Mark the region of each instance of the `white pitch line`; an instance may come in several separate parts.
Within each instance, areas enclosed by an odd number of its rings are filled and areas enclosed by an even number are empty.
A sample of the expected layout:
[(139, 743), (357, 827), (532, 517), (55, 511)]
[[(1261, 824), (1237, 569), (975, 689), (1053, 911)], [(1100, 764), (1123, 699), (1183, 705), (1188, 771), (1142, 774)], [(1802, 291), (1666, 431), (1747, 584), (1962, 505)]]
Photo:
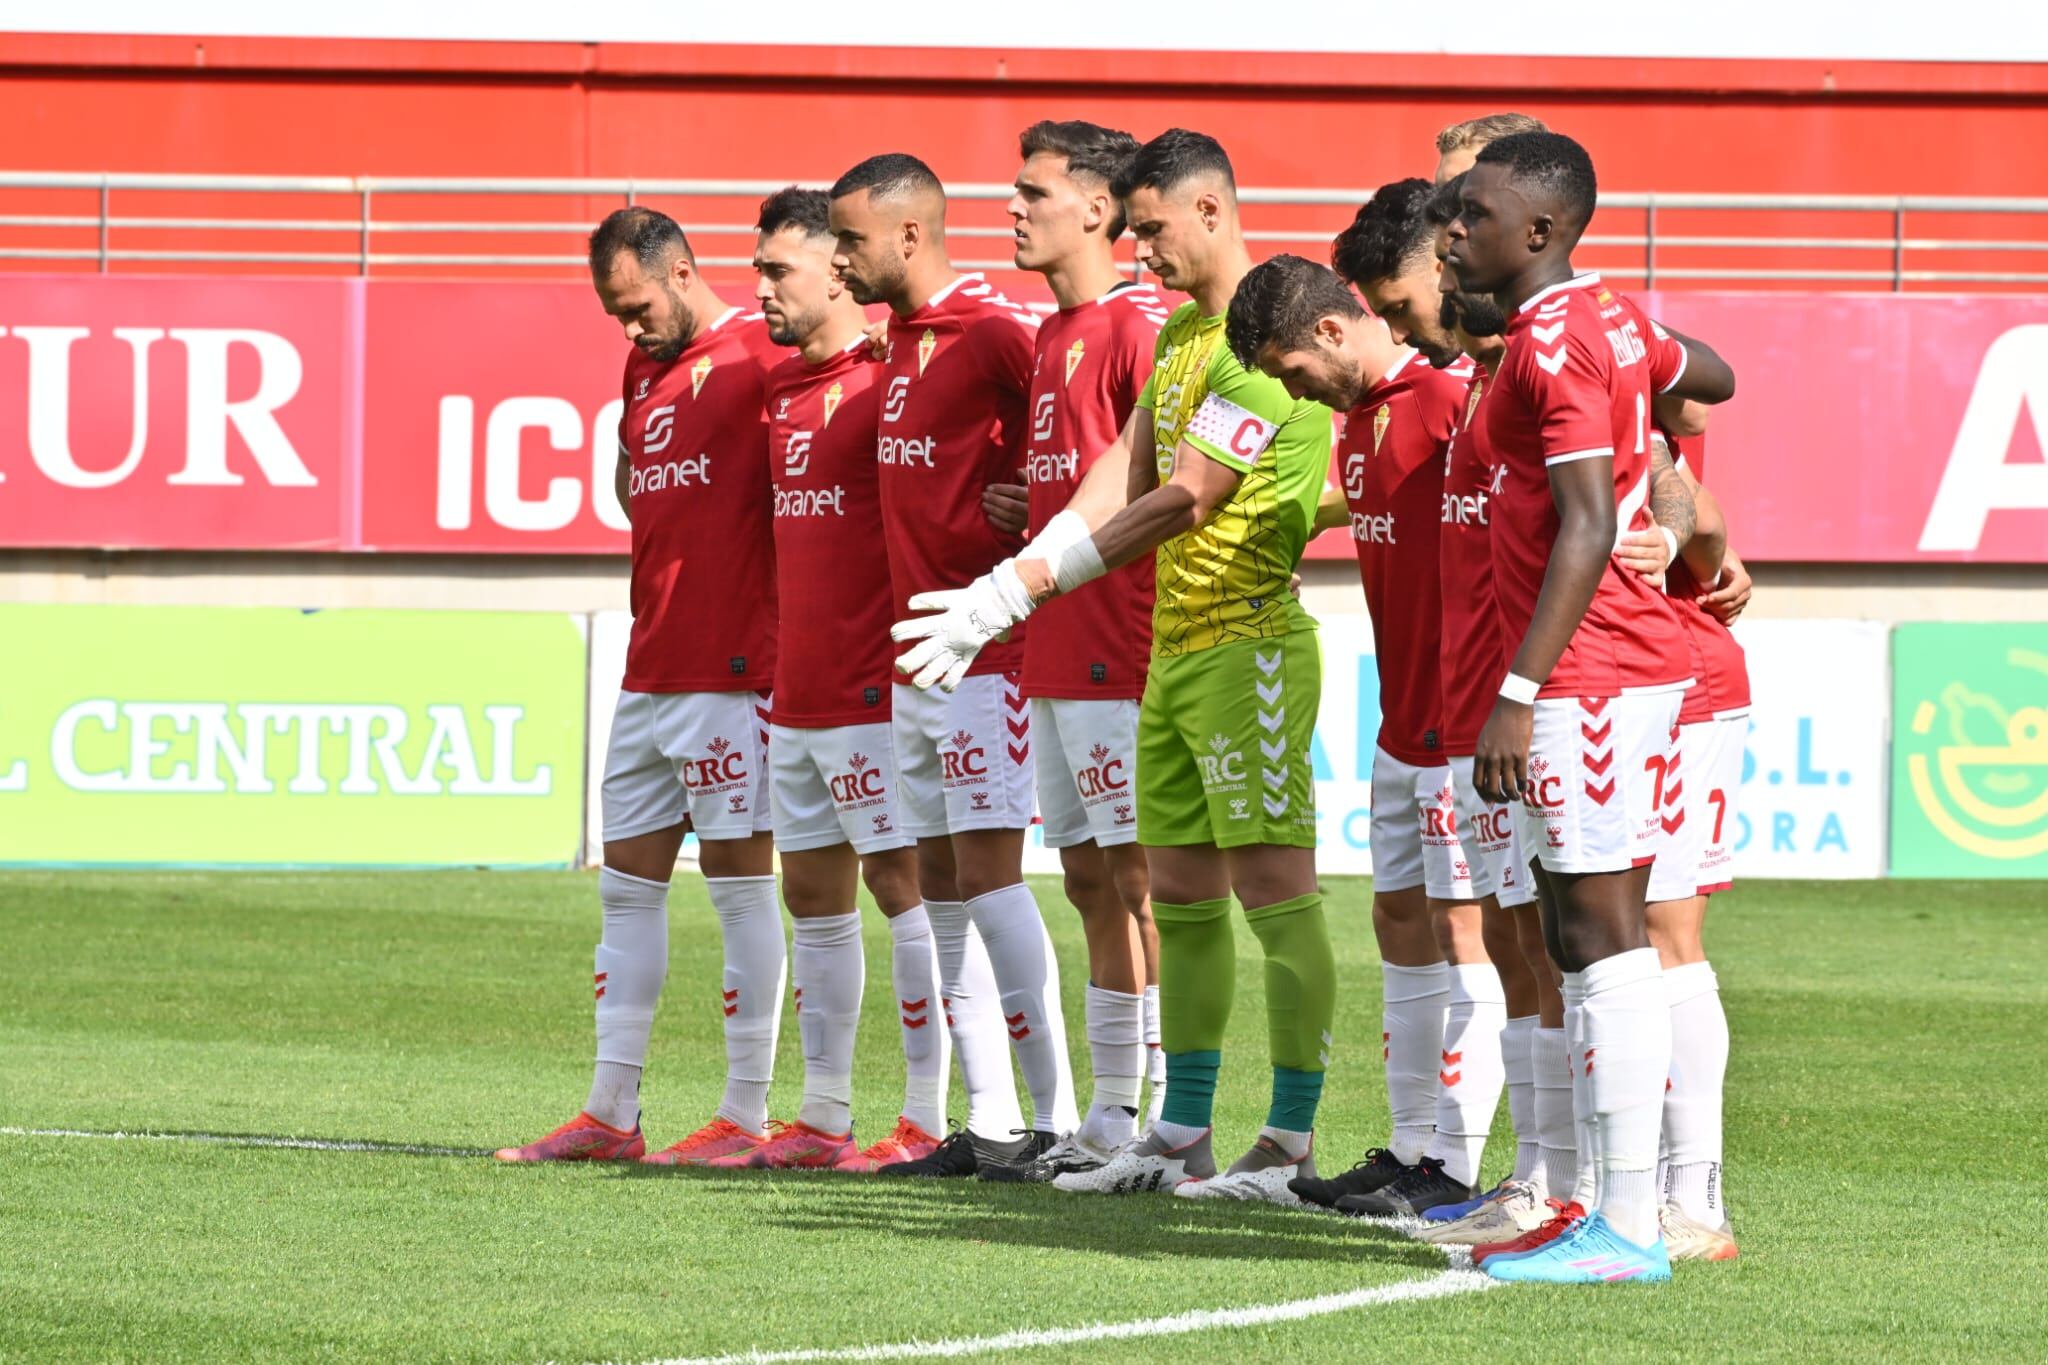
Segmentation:
[(292, 1138), (256, 1135), (172, 1132), (139, 1132), (0, 1126), (0, 1136), (81, 1138), (170, 1142), (187, 1142), (241, 1147), (434, 1156), (471, 1157), (488, 1155), (487, 1150), (363, 1141)]
[(1396, 1303), (1419, 1301), (1490, 1289), (1498, 1283), (1471, 1269), (1449, 1269), (1431, 1278), (1290, 1301), (1234, 1309), (1200, 1310), (1156, 1318), (1064, 1328), (1020, 1330), (987, 1336), (847, 1347), (748, 1352), (701, 1358), (666, 1358), (646, 1365), (789, 1365), (796, 1362), (849, 1361), (942, 1358), (1121, 1339), (1181, 1335), (1195, 1332), (1288, 1322)]

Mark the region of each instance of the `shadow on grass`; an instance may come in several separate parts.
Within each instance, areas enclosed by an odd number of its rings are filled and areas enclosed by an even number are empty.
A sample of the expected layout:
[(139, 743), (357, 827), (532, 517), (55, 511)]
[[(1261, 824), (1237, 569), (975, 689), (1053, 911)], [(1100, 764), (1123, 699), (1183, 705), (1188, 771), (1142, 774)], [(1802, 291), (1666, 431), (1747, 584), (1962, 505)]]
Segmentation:
[(174, 1142), (260, 1149), (273, 1149), (442, 1158), (467, 1158), (490, 1157), (493, 1149), (412, 1144), (382, 1140), (158, 1128), (116, 1129), (0, 1126), (0, 1136), (96, 1139), (170, 1143)]
[(717, 1201), (723, 1215), (751, 1225), (813, 1235), (858, 1232), (921, 1240), (944, 1238), (976, 1244), (994, 1244), (1150, 1258), (1221, 1260), (1244, 1258), (1372, 1264), (1387, 1268), (1442, 1269), (1443, 1254), (1388, 1227), (1339, 1215), (1254, 1204), (1195, 1202), (1157, 1195), (1079, 1196), (1041, 1187), (958, 1181), (887, 1180), (828, 1172), (749, 1172), (619, 1165), (607, 1173), (614, 1179), (674, 1181)]

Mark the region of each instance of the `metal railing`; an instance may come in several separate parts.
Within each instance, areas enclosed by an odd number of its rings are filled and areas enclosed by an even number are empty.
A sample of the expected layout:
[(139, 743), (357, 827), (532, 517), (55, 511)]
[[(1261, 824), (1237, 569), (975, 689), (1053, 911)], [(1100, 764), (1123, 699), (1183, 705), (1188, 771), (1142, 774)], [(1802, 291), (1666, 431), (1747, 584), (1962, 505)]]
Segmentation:
[[(582, 239), (592, 219), (612, 206), (657, 201), (702, 242), (700, 261), (710, 267), (739, 268), (750, 262), (753, 202), (787, 184), (779, 180), (610, 179), (513, 179), (0, 172), (0, 261), (85, 265), (106, 273), (118, 265), (271, 265), (325, 268), (324, 273), (580, 271)], [(2048, 199), (1668, 193), (1603, 194), (1597, 231), (1581, 244), (1604, 273), (1651, 287), (1678, 282), (1764, 282), (1905, 289), (1909, 286), (2048, 286)], [(1367, 190), (1248, 188), (1242, 192), (1250, 241), (1319, 257)], [(956, 214), (948, 235), (977, 244), (1011, 236), (998, 205), (1012, 193), (1008, 184), (954, 184), (948, 195), (975, 207)], [(540, 212), (484, 214), (482, 203), (552, 202), (581, 215), (572, 220)], [(291, 198), (295, 212), (236, 212), (249, 198)], [(1011, 270), (1006, 257), (956, 262), (966, 268)], [(304, 200), (345, 202), (341, 213), (306, 213)], [(414, 216), (410, 209), (456, 199), (457, 210)], [(521, 238), (544, 250), (488, 249), (494, 242)], [(175, 206), (199, 200), (200, 210), (166, 211), (165, 197)], [(1909, 217), (1936, 229), (1909, 234)]]

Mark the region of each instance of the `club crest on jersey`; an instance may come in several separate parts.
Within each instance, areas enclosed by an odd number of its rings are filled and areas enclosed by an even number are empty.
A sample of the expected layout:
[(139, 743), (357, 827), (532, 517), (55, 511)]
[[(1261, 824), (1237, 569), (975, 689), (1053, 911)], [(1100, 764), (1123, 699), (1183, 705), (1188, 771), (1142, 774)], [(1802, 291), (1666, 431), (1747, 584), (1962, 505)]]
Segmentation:
[(1215, 754), (1221, 755), (1229, 750), (1231, 746), (1229, 737), (1219, 733), (1209, 739), (1209, 746)]
[(1373, 449), (1375, 456), (1379, 453), (1382, 442), (1391, 422), (1390, 404), (1383, 404), (1376, 410), (1373, 420)]
[(835, 412), (843, 398), (843, 386), (835, 381), (823, 395), (823, 414), (822, 425), (828, 428)]
[(1485, 380), (1479, 379), (1473, 383), (1469, 392), (1465, 417), (1465, 425), (1470, 426), (1481, 398)]
[(1070, 382), (1073, 375), (1084, 358), (1084, 343), (1082, 339), (1077, 338), (1066, 354), (1065, 365), (1064, 382)]
[(934, 331), (928, 328), (923, 333), (918, 343), (918, 375), (922, 376), (937, 346), (937, 339)]
[(708, 356), (700, 358), (693, 366), (691, 371), (693, 400), (698, 396), (713, 367), (713, 360)]

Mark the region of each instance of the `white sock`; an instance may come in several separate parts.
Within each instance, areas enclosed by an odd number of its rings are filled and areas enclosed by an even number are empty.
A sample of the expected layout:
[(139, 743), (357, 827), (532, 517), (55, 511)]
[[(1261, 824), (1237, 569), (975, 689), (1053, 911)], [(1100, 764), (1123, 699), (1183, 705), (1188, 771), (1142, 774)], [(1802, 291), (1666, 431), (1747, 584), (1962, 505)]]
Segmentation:
[(1091, 982), (1086, 989), (1084, 1017), (1093, 1070), (1093, 1098), (1079, 1131), (1097, 1147), (1120, 1147), (1133, 1136), (1145, 1063), (1142, 996), (1102, 989)]
[(1565, 1029), (1537, 1027), (1531, 1035), (1531, 1067), (1533, 1075), (1533, 1104), (1541, 1161), (1532, 1179), (1542, 1198), (1568, 1199), (1576, 1179), (1576, 1149), (1570, 1052)]
[(798, 1119), (806, 1125), (831, 1135), (850, 1132), (853, 1058), (865, 978), (860, 913), (856, 910), (837, 916), (795, 919), (793, 923), (792, 974), (795, 985), (796, 1010), (804, 1061), (804, 1088)]
[(1146, 1073), (1149, 1089), (1146, 1116), (1148, 1126), (1157, 1122), (1163, 1109), (1167, 1093), (1166, 1062), (1161, 1044), (1159, 987), (1155, 983), (1143, 989), (1143, 1033)]
[(1064, 1135), (1079, 1126), (1061, 1003), (1058, 965), (1048, 932), (1031, 889), (1021, 882), (968, 900), (965, 907), (985, 943), (999, 989), (1004, 1025), (1034, 1104), (1034, 1129)]
[(1404, 1164), (1414, 1164), (1424, 1153), (1434, 1129), (1439, 1064), (1444, 1032), (1444, 1015), (1449, 999), (1449, 969), (1444, 963), (1412, 968), (1383, 963), (1383, 1061), (1392, 1122), (1391, 1151)]
[(926, 908), (936, 948), (941, 982), (941, 1003), (969, 1103), (967, 1128), (981, 1137), (1007, 1142), (1025, 1125), (1017, 1100), (994, 973), (986, 950), (963, 903), (926, 900)]
[(591, 1117), (621, 1130), (632, 1130), (639, 1118), (639, 1087), (655, 1011), (668, 966), (668, 884), (635, 877), (607, 867), (600, 870), (598, 883), (602, 912), (602, 935), (594, 956), (596, 1060), (592, 1087), (584, 1109)]
[(1261, 1126), (1260, 1135), (1272, 1139), (1297, 1163), (1306, 1157), (1312, 1145), (1312, 1132), (1279, 1129), (1270, 1125)]
[(924, 906), (917, 905), (888, 920), (892, 938), (891, 968), (906, 1070), (905, 1093), (902, 1115), (930, 1135), (943, 1137), (951, 1037), (943, 1024), (938, 963), (930, 922)]
[(1663, 1127), (1669, 1162), (1668, 1197), (1689, 1215), (1714, 1226), (1726, 1219), (1722, 1194), (1723, 1124), (1723, 1087), (1730, 1045), (1728, 1025), (1712, 965), (1703, 961), (1666, 970), (1663, 975), (1671, 1013), (1672, 1047), (1670, 1086), (1664, 1097)]
[(756, 1135), (765, 1131), (767, 1104), (787, 972), (786, 946), (773, 875), (764, 877), (706, 878), (706, 885), (722, 931), (724, 959), (722, 1003), (727, 1060), (726, 1090), (717, 1114)]
[(1448, 965), (1449, 997), (1443, 1030), (1434, 1118), (1435, 1132), (1426, 1151), (1443, 1161), (1446, 1175), (1469, 1187), (1477, 1181), (1484, 1149), (1505, 1080), (1501, 1035), (1506, 1022), (1505, 995), (1496, 969), (1489, 963)]
[(1585, 1051), (1599, 1169), (1599, 1210), (1619, 1235), (1641, 1246), (1659, 1239), (1655, 1175), (1666, 1084), (1672, 1063), (1671, 1015), (1657, 952), (1648, 947), (1614, 955), (1590, 965), (1584, 972)]
[(1568, 1071), (1572, 1088), (1573, 1146), (1576, 1153), (1575, 1176), (1568, 1193), (1559, 1196), (1553, 1188), (1553, 1195), (1578, 1204), (1589, 1213), (1597, 1208), (1598, 1149), (1591, 1119), (1592, 1104), (1586, 1071), (1584, 1001), (1585, 990), (1582, 973), (1566, 972), (1562, 974), (1561, 994), (1564, 1004), (1565, 1032), (1568, 1050)]
[(1541, 1164), (1541, 1151), (1536, 1129), (1532, 1048), (1537, 1018), (1532, 1015), (1507, 1019), (1501, 1034), (1501, 1047), (1512, 1125), (1517, 1141), (1515, 1165), (1510, 1180), (1528, 1181)]

